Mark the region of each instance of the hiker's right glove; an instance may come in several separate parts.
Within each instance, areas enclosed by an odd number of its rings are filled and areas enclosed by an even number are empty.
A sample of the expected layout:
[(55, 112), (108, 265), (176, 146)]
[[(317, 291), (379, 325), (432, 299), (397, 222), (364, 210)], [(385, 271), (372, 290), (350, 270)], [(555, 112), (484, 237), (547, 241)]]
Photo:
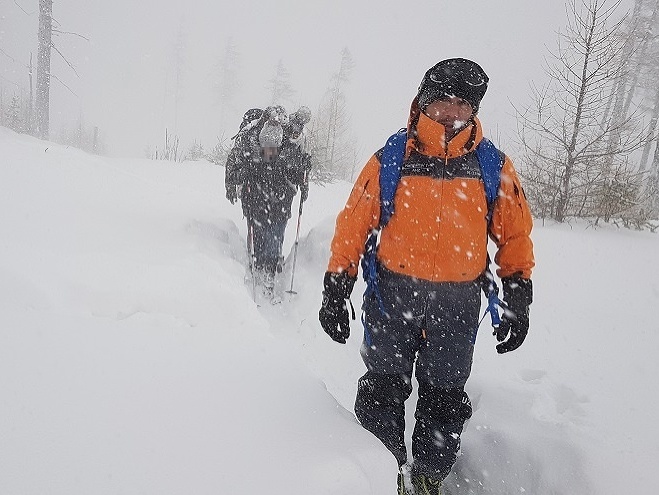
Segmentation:
[(238, 195), (237, 191), (237, 187), (232, 185), (227, 185), (226, 188), (226, 198), (234, 205), (237, 200)]
[[(350, 277), (346, 272), (340, 273), (326, 272), (324, 278), (324, 285), (322, 306), (319, 312), (319, 320), (324, 331), (335, 341), (339, 343), (345, 344), (350, 334), (350, 314), (348, 310), (349, 298), (357, 277)], [(352, 319), (355, 319), (354, 308), (352, 311)]]
[(499, 354), (502, 354), (514, 350), (521, 346), (528, 333), (529, 325), (529, 307), (533, 299), (532, 280), (522, 278), (516, 275), (502, 279), (504, 301), (507, 306), (502, 317), (500, 326), (496, 329), (495, 334), (498, 341), (501, 342), (496, 348)]

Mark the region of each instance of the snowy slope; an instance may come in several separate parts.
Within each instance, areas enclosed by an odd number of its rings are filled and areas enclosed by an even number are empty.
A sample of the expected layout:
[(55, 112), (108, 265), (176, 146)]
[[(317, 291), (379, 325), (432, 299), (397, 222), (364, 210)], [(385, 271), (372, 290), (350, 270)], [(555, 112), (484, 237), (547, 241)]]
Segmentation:
[[(331, 342), (321, 331), (316, 319), (334, 217), (349, 193), (350, 184), (313, 187), (303, 216), (293, 297), (285, 294), (282, 305), (256, 307), (244, 282), (244, 224), (239, 209), (223, 199), (223, 169), (204, 162), (177, 164), (139, 160), (110, 160), (18, 135), (0, 127), (0, 482), (0, 494), (206, 493), (247, 494), (395, 494), (396, 466), (392, 456), (357, 424), (351, 412), (356, 380), (364, 371), (359, 357), (360, 331), (358, 322), (346, 347)], [(485, 323), (479, 335), (473, 374), (467, 388), (476, 409), (463, 437), (463, 453), (447, 485), (453, 494), (583, 494), (654, 493), (652, 470), (659, 460), (659, 431), (655, 426), (658, 326), (654, 311), (659, 300), (658, 235), (606, 229), (595, 230), (577, 226), (537, 226), (534, 236), (537, 258), (531, 334), (521, 350), (499, 357)], [(290, 258), (278, 289), (290, 288)], [(293, 246), (295, 221), (287, 231), (286, 252)]]

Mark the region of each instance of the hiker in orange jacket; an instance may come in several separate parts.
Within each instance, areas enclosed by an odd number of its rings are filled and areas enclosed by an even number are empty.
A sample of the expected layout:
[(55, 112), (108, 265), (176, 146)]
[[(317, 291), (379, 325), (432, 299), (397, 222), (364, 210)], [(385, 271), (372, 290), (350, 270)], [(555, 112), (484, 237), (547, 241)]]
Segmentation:
[[(368, 292), (363, 301), (364, 337), (361, 354), (368, 371), (359, 379), (355, 411), (362, 425), (377, 436), (395, 456), (401, 468), (398, 491), (405, 493), (403, 473), (409, 471), (416, 494), (439, 493), (442, 480), (448, 475), (456, 459), (464, 423), (471, 415), (471, 405), (464, 388), (470, 373), (481, 302), (480, 292), (488, 272), (487, 237), (496, 243), (497, 274), (502, 280), (504, 299), (508, 307), (496, 332), (499, 354), (517, 349), (527, 336), (532, 295), (531, 271), (534, 265), (531, 213), (511, 160), (503, 155), (499, 192), (488, 223), (488, 207), (481, 170), (475, 151), (484, 134), (476, 116), (489, 80), (480, 65), (465, 59), (443, 60), (427, 71), (412, 104), (408, 125), (405, 155), (394, 199), (394, 214), (381, 231), (377, 254), (378, 296)], [(325, 332), (336, 342), (345, 343), (350, 333), (347, 303), (356, 279), (359, 264), (368, 235), (380, 226), (380, 183), (381, 149), (368, 161), (355, 184), (343, 211), (338, 215), (328, 268), (324, 278), (323, 303), (318, 317)], [(412, 390), (411, 379), (414, 366), (419, 389), (412, 443), (412, 459), (409, 463), (404, 440), (404, 404)]]

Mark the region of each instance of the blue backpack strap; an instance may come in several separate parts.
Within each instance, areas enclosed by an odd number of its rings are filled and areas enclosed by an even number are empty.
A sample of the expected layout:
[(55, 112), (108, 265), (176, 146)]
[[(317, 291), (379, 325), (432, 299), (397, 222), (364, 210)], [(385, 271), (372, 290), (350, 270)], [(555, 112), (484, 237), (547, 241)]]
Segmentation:
[(501, 171), (503, 166), (504, 156), (494, 145), (489, 139), (483, 138), (478, 145), (476, 149), (477, 156), (482, 175), (488, 207), (487, 219), (488, 227), (492, 219), (495, 204), (499, 191), (501, 179)]
[[(492, 142), (485, 138), (483, 138), (476, 148), (476, 152), (482, 176), (488, 208), (486, 217), (489, 230), (495, 206), (498, 197), (501, 179), (501, 172), (505, 156), (496, 148)], [(490, 313), (492, 326), (496, 328), (501, 324), (498, 308), (505, 308), (505, 305), (498, 296), (499, 291), (490, 268), (491, 261), (488, 253), (485, 275), (487, 278), (487, 293), (488, 305), (484, 314)]]
[[(378, 287), (377, 274), (377, 248), (379, 232), (387, 224), (394, 212), (394, 197), (400, 179), (402, 166), (404, 159), (407, 136), (406, 129), (401, 129), (387, 140), (380, 157), (380, 171), (379, 175), (380, 195), (380, 219), (378, 228), (371, 233), (367, 239), (361, 263), (363, 276), (367, 286), (364, 296), (365, 298), (373, 294), (376, 296), (381, 310), (384, 314), (385, 310)], [(368, 341), (368, 329), (364, 323), (367, 341)]]
[(387, 224), (394, 212), (394, 200), (395, 194), (400, 178), (402, 165), (404, 158), (407, 139), (406, 129), (402, 129), (389, 138), (382, 151), (379, 181), (380, 187), (380, 218), (379, 227), (380, 229)]

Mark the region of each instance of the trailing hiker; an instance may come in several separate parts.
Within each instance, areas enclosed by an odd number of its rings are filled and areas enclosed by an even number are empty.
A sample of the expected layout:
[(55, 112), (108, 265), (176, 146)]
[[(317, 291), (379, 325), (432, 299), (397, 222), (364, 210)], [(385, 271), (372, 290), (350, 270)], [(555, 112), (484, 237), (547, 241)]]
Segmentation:
[[(366, 164), (354, 186), (343, 211), (339, 213), (324, 282), (323, 301), (318, 317), (325, 332), (336, 342), (345, 343), (350, 334), (349, 298), (356, 280), (360, 258), (367, 287), (362, 303), (364, 334), (361, 355), (368, 371), (359, 379), (354, 413), (362, 425), (378, 437), (397, 459), (399, 466), (399, 493), (438, 494), (457, 457), (463, 425), (473, 412), (464, 388), (470, 374), (481, 305), (480, 290), (485, 291), (498, 343), (496, 350), (502, 354), (518, 348), (527, 336), (532, 295), (531, 271), (534, 265), (531, 214), (512, 161), (485, 139), (477, 114), (489, 80), (481, 66), (469, 60), (459, 58), (441, 61), (426, 72), (411, 107), (407, 128), (396, 134)], [(410, 460), (405, 445), (405, 402), (411, 394), (413, 370), (419, 385)], [(488, 237), (496, 243), (497, 274), (502, 280), (504, 305), (489, 270)], [(505, 309), (499, 321), (498, 306)]]
[(282, 270), (282, 247), (285, 229), (291, 214), (291, 205), (299, 187), (302, 201), (306, 200), (308, 193), (308, 173), (310, 166), (310, 156), (304, 145), (304, 125), (310, 120), (310, 112), (305, 106), (289, 117), (282, 106), (272, 106), (263, 110), (251, 109), (246, 112), (227, 159), (225, 174), (226, 197), (233, 205), (239, 198), (248, 226), (248, 243), (253, 283), (261, 285), (264, 295), (275, 302), (274, 290), (276, 273)]

